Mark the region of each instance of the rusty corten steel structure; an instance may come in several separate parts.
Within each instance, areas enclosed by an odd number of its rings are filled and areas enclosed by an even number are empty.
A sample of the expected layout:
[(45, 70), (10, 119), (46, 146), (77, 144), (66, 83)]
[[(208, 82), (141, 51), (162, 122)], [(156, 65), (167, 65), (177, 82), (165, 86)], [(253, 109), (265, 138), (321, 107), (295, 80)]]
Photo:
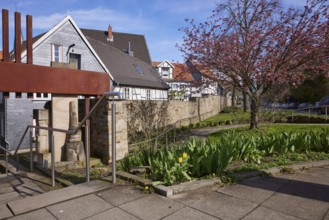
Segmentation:
[(2, 9), (2, 28), (3, 50), (3, 59), (0, 63), (0, 92), (16, 92), (39, 93), (67, 94), (86, 95), (99, 95), (104, 93), (110, 91), (110, 79), (107, 73), (96, 72), (92, 71), (85, 71), (33, 65), (32, 48), (32, 16), (27, 15), (26, 19), (27, 29), (27, 48), (27, 64), (21, 63), (21, 14), (15, 11), (15, 46), (14, 50), (15, 54), (15, 62), (9, 61), (9, 27), (8, 10)]
[(84, 71), (67, 69), (41, 66), (18, 63), (8, 63), (2, 62), (0, 65), (0, 90), (3, 92), (18, 92), (41, 93), (68, 94), (93, 95), (100, 95), (109, 90), (109, 77), (107, 74), (103, 73), (88, 71)]

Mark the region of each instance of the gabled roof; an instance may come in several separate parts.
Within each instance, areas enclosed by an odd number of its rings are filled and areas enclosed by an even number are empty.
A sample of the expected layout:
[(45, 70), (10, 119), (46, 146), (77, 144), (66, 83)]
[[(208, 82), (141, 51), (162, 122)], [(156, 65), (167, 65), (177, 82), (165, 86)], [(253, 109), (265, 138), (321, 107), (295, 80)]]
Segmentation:
[(215, 76), (213, 71), (206, 67), (202, 66), (196, 62), (195, 62), (188, 60), (187, 59), (186, 63), (189, 68), (190, 69), (192, 73), (196, 74), (200, 74), (202, 76), (210, 79), (213, 80), (217, 81), (218, 80), (216, 76)]
[[(100, 59), (98, 55), (91, 46), (84, 35), (78, 27), (72, 18), (68, 15), (47, 32), (39, 35), (33, 38), (33, 41), (32, 50), (38, 46), (39, 45), (52, 34), (56, 31), (63, 25), (68, 21), (72, 24), (73, 27), (77, 32), (83, 41), (91, 52), (95, 57), (105, 71), (106, 72), (107, 72), (112, 80), (113, 80), (113, 77), (108, 69), (101, 59)], [(23, 42), (22, 47), (23, 48), (21, 58), (25, 57), (27, 52), (26, 49), (26, 42)]]
[(165, 63), (169, 64), (173, 69), (174, 67), (174, 65), (170, 62), (166, 60), (162, 61), (164, 62), (156, 62), (158, 61), (152, 62), (152, 65), (155, 67), (160, 67), (164, 65), (164, 63)]
[(193, 78), (190, 71), (188, 69), (186, 64), (178, 63), (173, 63), (174, 69), (173, 76), (175, 80), (188, 81), (192, 81), (193, 79)]
[(129, 55), (114, 47), (109, 45), (107, 41), (106, 43), (96, 40), (87, 36), (86, 38), (97, 53), (106, 66), (110, 71), (114, 77), (114, 81), (120, 85), (149, 88), (160, 89), (169, 89), (170, 87), (162, 80), (160, 76), (150, 64), (139, 59), (135, 57)]
[(168, 81), (192, 81), (194, 80), (190, 71), (187, 67), (187, 65), (182, 63), (172, 63), (166, 60), (161, 62), (156, 61), (152, 62), (152, 64), (154, 68), (161, 67), (164, 63), (168, 63), (173, 69), (173, 78), (171, 79), (166, 78), (163, 80)]
[(128, 52), (128, 44), (130, 41), (130, 47), (134, 54), (134, 56), (147, 63), (151, 64), (151, 58), (147, 45), (144, 35), (132, 34), (126, 33), (112, 32), (113, 36), (113, 42), (107, 41), (108, 31), (98, 30), (85, 29), (81, 29), (82, 32), (85, 36), (103, 43), (114, 47), (124, 52)]

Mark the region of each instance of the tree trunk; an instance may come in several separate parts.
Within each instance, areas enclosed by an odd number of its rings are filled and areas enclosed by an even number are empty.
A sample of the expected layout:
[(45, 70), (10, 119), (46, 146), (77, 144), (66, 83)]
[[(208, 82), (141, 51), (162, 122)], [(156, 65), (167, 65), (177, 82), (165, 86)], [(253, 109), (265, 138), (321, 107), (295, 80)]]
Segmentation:
[(251, 116), (250, 129), (256, 129), (260, 127), (258, 125), (259, 121), (259, 114), (260, 106), (260, 102), (259, 98), (257, 94), (254, 94), (251, 99)]
[(247, 112), (247, 96), (246, 92), (243, 91), (242, 93), (243, 97), (243, 112)]
[(235, 108), (236, 106), (236, 99), (235, 98), (236, 94), (236, 90), (235, 85), (232, 90), (232, 95), (231, 99), (232, 107)]

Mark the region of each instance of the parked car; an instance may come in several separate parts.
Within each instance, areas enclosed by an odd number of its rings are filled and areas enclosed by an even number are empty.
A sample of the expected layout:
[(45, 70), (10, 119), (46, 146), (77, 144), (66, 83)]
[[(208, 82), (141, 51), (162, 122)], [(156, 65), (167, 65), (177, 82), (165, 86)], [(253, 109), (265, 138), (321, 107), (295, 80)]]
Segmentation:
[(313, 106), (309, 103), (302, 103), (298, 105), (298, 109), (306, 109), (310, 107), (311, 107)]
[[(319, 103), (318, 107), (319, 105), (318, 112), (320, 114), (325, 114), (326, 110), (326, 108), (327, 108), (327, 113), (329, 113), (329, 96), (325, 96), (327, 97), (323, 97), (319, 102)], [(328, 106), (326, 107), (324, 106)]]
[(299, 103), (297, 102), (291, 102), (289, 105), (289, 109), (297, 109), (299, 105)]

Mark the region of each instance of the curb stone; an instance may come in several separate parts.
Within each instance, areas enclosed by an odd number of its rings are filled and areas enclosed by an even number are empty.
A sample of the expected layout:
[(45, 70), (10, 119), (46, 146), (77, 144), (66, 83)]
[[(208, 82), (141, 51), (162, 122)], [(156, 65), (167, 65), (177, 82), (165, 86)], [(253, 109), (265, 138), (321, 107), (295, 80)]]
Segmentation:
[[(206, 187), (212, 186), (216, 184), (220, 184), (223, 182), (217, 177), (210, 179), (185, 182), (175, 185), (170, 186), (158, 185), (154, 186), (155, 191), (156, 193), (166, 197), (169, 197), (173, 195)], [(321, 160), (323, 161), (318, 161), (298, 163), (290, 165), (284, 166), (274, 167), (257, 171), (242, 173), (238, 173), (234, 174), (234, 177), (240, 180), (246, 179), (258, 176), (262, 176), (265, 174), (275, 175), (281, 172), (283, 168), (289, 168), (293, 170), (300, 170), (314, 167), (329, 166), (329, 160)], [(152, 184), (151, 180), (146, 179), (127, 173), (121, 171), (116, 173), (118, 176), (127, 180), (131, 180), (138, 183), (143, 186)]]

